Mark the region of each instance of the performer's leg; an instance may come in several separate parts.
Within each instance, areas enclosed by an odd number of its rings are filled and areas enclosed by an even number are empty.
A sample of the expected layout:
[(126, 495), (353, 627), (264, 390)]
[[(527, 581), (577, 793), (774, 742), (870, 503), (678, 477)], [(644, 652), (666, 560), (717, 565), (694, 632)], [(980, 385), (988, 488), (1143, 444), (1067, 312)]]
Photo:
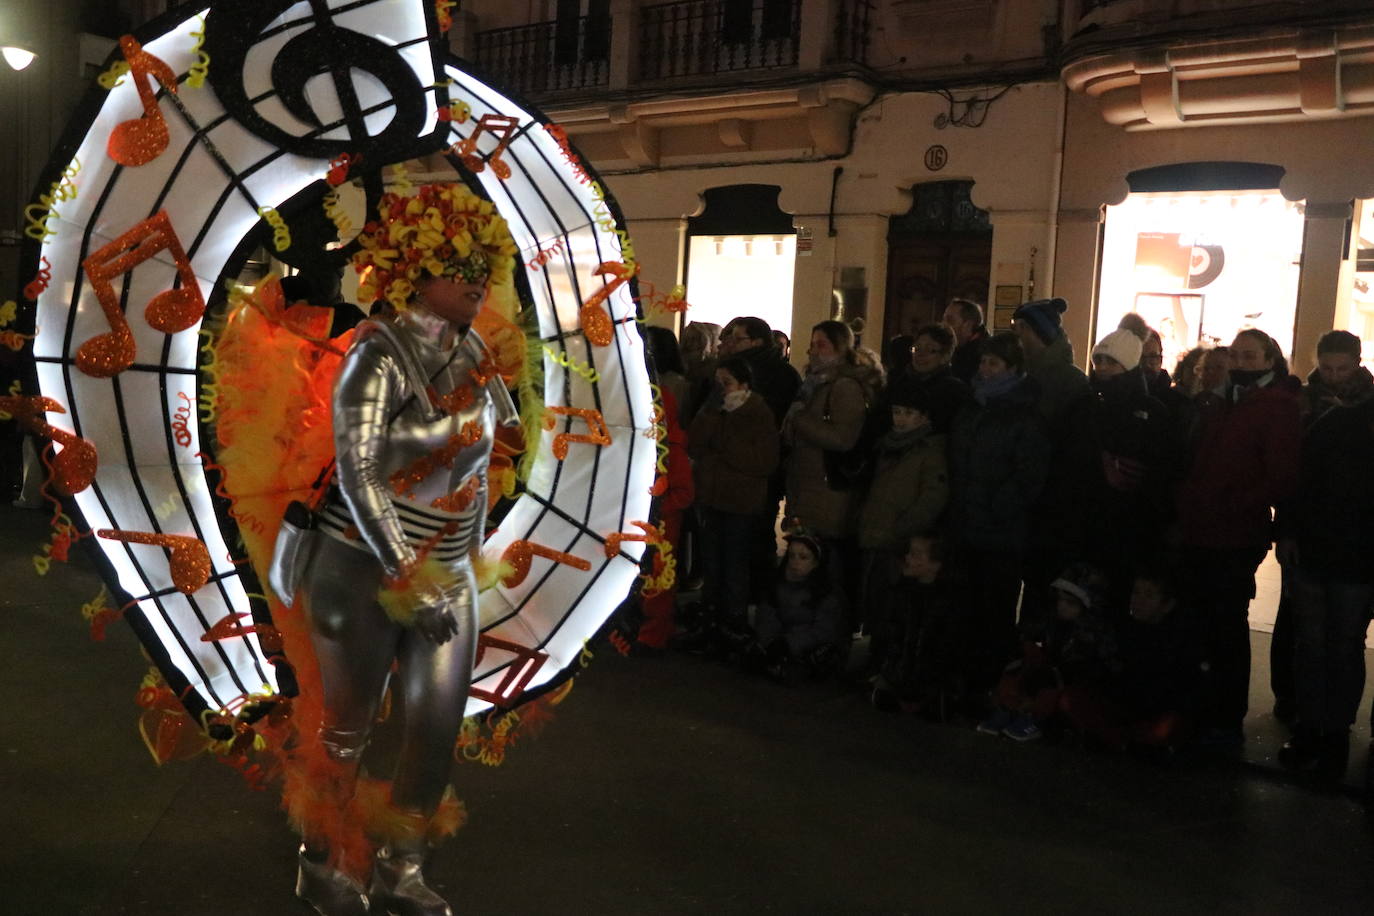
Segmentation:
[(405, 631), (398, 648), (400, 689), (404, 700), (405, 718), (402, 747), (394, 784), (393, 800), (397, 806), (433, 814), (448, 785), (453, 761), (452, 755), (465, 713), (477, 639), (477, 587), (471, 567), (465, 565), (450, 593), (452, 610), (459, 627), (456, 636), (442, 645), (435, 645), (416, 631)]
[[(336, 765), (326, 778), (330, 785), (318, 787), (324, 795), (333, 797), (336, 808), (343, 808), (354, 794), (360, 762), (395, 653), (401, 629), (387, 618), (375, 601), (383, 571), (371, 556), (326, 537), (321, 537), (311, 562), (304, 590), (306, 612), (311, 622), (312, 641), (319, 664), (323, 695), (323, 718), (320, 735), (324, 748)], [(360, 884), (330, 863), (329, 841), (316, 826), (306, 824), (296, 894), (325, 915), (366, 913), (367, 901)]]
[(453, 763), (453, 751), (464, 717), (475, 654), (477, 615), (477, 587), (471, 568), (465, 565), (451, 594), (453, 612), (458, 624), (458, 634), (442, 645), (435, 645), (416, 631), (405, 631), (399, 646), (399, 677), (405, 716), (401, 751), (392, 792), (392, 803), (399, 809), (398, 828), (378, 854), (370, 894), (374, 906), (410, 916), (445, 916), (451, 912), (446, 902), (426, 884), (421, 871), (428, 848), (427, 828), (447, 788)]
[(354, 770), (369, 736), (403, 630), (386, 616), (376, 599), (382, 580), (382, 569), (373, 557), (329, 538), (321, 538), (311, 565), (305, 592), (313, 642), (321, 674), (325, 714), (321, 734), (330, 755), (341, 761), (352, 761)]

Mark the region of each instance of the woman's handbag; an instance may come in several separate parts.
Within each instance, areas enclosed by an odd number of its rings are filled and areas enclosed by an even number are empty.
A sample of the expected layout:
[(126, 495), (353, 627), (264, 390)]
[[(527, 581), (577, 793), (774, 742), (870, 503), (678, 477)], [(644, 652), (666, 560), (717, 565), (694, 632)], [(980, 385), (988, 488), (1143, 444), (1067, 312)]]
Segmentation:
[(317, 508), (324, 488), (333, 476), (334, 463), (332, 459), (321, 471), (312, 487), (312, 505), (295, 499), (288, 504), (276, 539), (268, 573), (268, 584), (284, 606), (291, 607), (319, 535)]
[[(861, 490), (866, 486), (872, 475), (874, 467), (874, 451), (880, 432), (865, 391), (865, 412), (864, 423), (859, 435), (852, 447), (844, 451), (825, 449), (822, 453), (825, 481), (829, 489), (836, 491)], [(831, 388), (827, 389), (823, 417), (826, 422), (831, 422), (831, 397)]]

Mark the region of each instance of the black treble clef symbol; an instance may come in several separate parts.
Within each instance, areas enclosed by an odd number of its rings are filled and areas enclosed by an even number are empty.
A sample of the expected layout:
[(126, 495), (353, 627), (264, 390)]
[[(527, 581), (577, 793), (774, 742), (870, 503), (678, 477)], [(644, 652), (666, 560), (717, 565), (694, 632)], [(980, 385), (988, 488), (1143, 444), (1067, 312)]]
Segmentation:
[[(431, 135), (419, 136), (427, 117), (426, 94), (419, 77), (395, 47), (379, 39), (339, 25), (327, 0), (309, 0), (310, 13), (278, 22), (288, 10), (301, 5), (299, 0), (223, 0), (214, 4), (206, 19), (204, 48), (214, 62), (208, 79), (225, 111), (243, 127), (285, 151), (301, 155), (329, 159), (344, 153), (359, 154), (375, 169), (441, 148), (444, 125), (439, 124)], [(245, 69), (250, 53), (259, 45), (294, 31), (271, 59), (271, 87), (288, 113), (312, 129), (300, 134), (287, 128), (300, 125), (278, 123), (265, 116), (248, 94)], [(340, 118), (331, 124), (323, 122), (307, 91), (307, 84), (323, 74), (331, 78), (337, 97)], [(389, 100), (363, 108), (353, 71), (364, 73), (381, 83)], [(368, 132), (368, 114), (385, 116), (389, 108), (391, 116), (379, 134)], [(349, 16), (356, 17), (378, 0), (348, 3)]]
[[(286, 152), (330, 161), (345, 154), (363, 165), (351, 174), (362, 179), (367, 212), (372, 214), (383, 192), (382, 167), (444, 148), (448, 125), (439, 122), (431, 132), (420, 135), (431, 108), (423, 82), (395, 45), (339, 24), (328, 0), (216, 0), (206, 18), (204, 48), (213, 61), (208, 80), (226, 113), (245, 129)], [(356, 240), (342, 238), (324, 212), (321, 199), (330, 187), (322, 180), (304, 188), (291, 198), (272, 204), (289, 228), (291, 244), (275, 255), (304, 274), (316, 305), (337, 303), (339, 275), (358, 246)], [(333, 0), (333, 5), (347, 11), (347, 22), (357, 24), (368, 15), (385, 16), (388, 31), (398, 26), (395, 0)], [(272, 117), (258, 106), (268, 98), (249, 88), (259, 83), (270, 54), (270, 88), (290, 117)], [(438, 36), (432, 15), (426, 12), (421, 20), (430, 31), (409, 37), (427, 40), (431, 60), (437, 65)], [(334, 98), (314, 93), (324, 77), (332, 84)], [(356, 310), (346, 310), (349, 326), (361, 316)], [(423, 12), (427, 0), (404, 0)], [(386, 123), (376, 134), (369, 130), (369, 121)], [(265, 238), (272, 238), (269, 224), (258, 224)], [(381, 101), (375, 83), (381, 83)]]

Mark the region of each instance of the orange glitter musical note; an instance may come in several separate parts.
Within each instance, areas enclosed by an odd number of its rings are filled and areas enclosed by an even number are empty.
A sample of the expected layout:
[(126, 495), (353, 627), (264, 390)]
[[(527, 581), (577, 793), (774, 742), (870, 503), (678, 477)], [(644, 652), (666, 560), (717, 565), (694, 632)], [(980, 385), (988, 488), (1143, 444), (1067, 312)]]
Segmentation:
[(97, 536), (111, 540), (164, 547), (170, 551), (169, 566), (174, 586), (185, 595), (193, 594), (208, 582), (211, 566), (208, 550), (203, 542), (191, 536), (165, 534), (132, 530), (102, 529), (96, 532)]
[[(483, 172), (488, 161), (498, 178), (505, 180), (511, 176), (511, 168), (500, 158), (513, 138), (514, 133), (519, 124), (519, 119), (511, 116), (492, 114), (482, 115), (471, 134), (456, 144), (453, 148), (461, 158), (464, 166), (474, 173)], [(477, 141), (484, 131), (497, 138), (498, 144), (486, 161), (476, 154)]]
[(659, 543), (662, 538), (662, 533), (658, 528), (643, 521), (633, 521), (632, 524), (640, 528), (643, 533), (623, 532), (613, 532), (607, 536), (604, 546), (605, 555), (608, 559), (616, 556), (622, 543), (627, 541), (651, 544)]
[(43, 412), (65, 413), (64, 408), (54, 400), (43, 396), (17, 396), (13, 397), (0, 397), (0, 412), (8, 413), (18, 422), (64, 447), (52, 458), (53, 484), (63, 495), (72, 495), (89, 487), (94, 479), (98, 465), (98, 454), (94, 444), (68, 431), (51, 426), (42, 416)]
[(165, 62), (143, 49), (139, 42), (130, 35), (125, 35), (120, 40), (121, 49), (127, 62), (144, 111), (143, 116), (116, 124), (107, 141), (107, 152), (111, 159), (124, 166), (136, 167), (148, 163), (163, 153), (169, 144), (169, 134), (153, 88), (148, 79), (150, 75), (169, 92), (175, 94), (178, 90), (176, 75)]
[(556, 459), (560, 461), (566, 459), (570, 443), (585, 443), (600, 446), (610, 445), (612, 441), (602, 415), (599, 411), (593, 409), (556, 406), (548, 406), (543, 421), (543, 427), (547, 430), (553, 430), (557, 424), (556, 415), (566, 415), (580, 418), (587, 423), (589, 430), (587, 434), (560, 433), (555, 436), (552, 445), (552, 451)]
[(614, 324), (607, 309), (603, 308), (603, 304), (615, 290), (627, 282), (639, 272), (639, 265), (619, 262), (602, 262), (592, 273), (598, 276), (612, 276), (611, 280), (584, 301), (579, 313), (583, 331), (588, 341), (597, 346), (607, 346), (612, 342), (614, 333)]
[(135, 341), (111, 281), (164, 250), (171, 252), (182, 287), (160, 292), (149, 301), (144, 314), (149, 325), (165, 333), (175, 333), (190, 328), (203, 317), (205, 305), (198, 282), (165, 210), (136, 225), (83, 260), (83, 268), (112, 330), (89, 339), (77, 350), (76, 365), (83, 373), (100, 378), (109, 378), (128, 368), (135, 358)]
[(519, 585), (527, 578), (533, 557), (538, 556), (584, 571), (589, 571), (591, 567), (590, 562), (577, 556), (525, 540), (517, 540), (507, 546), (501, 557), (501, 564), (511, 566), (511, 571), (500, 580), (505, 587), (512, 588)]

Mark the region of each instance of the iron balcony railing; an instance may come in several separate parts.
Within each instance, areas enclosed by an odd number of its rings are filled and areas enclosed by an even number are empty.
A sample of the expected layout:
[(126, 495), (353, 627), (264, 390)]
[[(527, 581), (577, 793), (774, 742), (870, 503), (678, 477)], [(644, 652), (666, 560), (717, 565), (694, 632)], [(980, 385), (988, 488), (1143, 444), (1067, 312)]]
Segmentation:
[(870, 0), (842, 0), (836, 7), (835, 43), (832, 60), (836, 62), (867, 64), (868, 52), (872, 34), (873, 4)]
[(647, 81), (715, 74), (724, 72), (795, 67), (798, 63), (801, 0), (683, 0), (643, 7), (640, 14), (639, 78)]
[(608, 84), (608, 65), (611, 37), (611, 21), (608, 15), (578, 17), (479, 32), (476, 36), (476, 61), (493, 79), (527, 94), (604, 87)]

